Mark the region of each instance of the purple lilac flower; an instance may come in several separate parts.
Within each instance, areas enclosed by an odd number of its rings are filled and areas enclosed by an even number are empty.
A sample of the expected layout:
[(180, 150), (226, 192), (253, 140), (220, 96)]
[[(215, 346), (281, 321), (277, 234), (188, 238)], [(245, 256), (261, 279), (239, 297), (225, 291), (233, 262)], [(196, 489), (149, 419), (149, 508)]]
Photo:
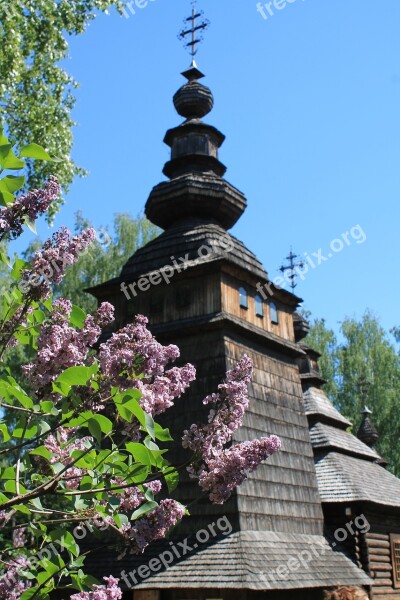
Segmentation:
[(228, 499), (235, 488), (243, 483), (250, 473), (254, 471), (259, 465), (259, 464), (281, 448), (281, 440), (276, 436), (271, 436), (260, 440), (248, 441), (238, 444), (224, 451), (216, 458), (209, 461), (206, 469), (202, 470), (199, 476), (199, 484), (203, 491), (208, 492), (210, 500), (216, 504), (222, 504)]
[(52, 203), (60, 194), (61, 188), (56, 177), (51, 176), (49, 181), (44, 185), (43, 189), (33, 190), (15, 200), (11, 205), (4, 208), (0, 208), (0, 241), (8, 234), (13, 240), (22, 234), (25, 219), (27, 218), (31, 221), (35, 221), (38, 217), (46, 212)]
[(12, 538), (13, 547), (15, 548), (19, 548), (24, 547), (27, 541), (26, 536), (26, 528), (18, 528), (13, 531)]
[(102, 370), (112, 384), (133, 388), (137, 375), (146, 375), (147, 377), (163, 375), (165, 367), (168, 362), (176, 360), (179, 356), (179, 349), (173, 345), (165, 347), (158, 343), (147, 328), (148, 318), (138, 315), (133, 323), (129, 324), (118, 332), (113, 334), (111, 338), (100, 346), (99, 358)]
[(153, 541), (164, 538), (169, 530), (179, 522), (185, 514), (185, 508), (173, 499), (166, 499), (161, 501), (158, 507), (153, 511), (131, 525), (124, 526), (124, 536), (131, 548), (131, 553), (138, 554), (143, 553), (144, 549)]
[(183, 446), (202, 456), (206, 460), (210, 460), (221, 453), (224, 447), (232, 438), (233, 434), (241, 425), (249, 402), (248, 395), (248, 385), (251, 378), (253, 366), (249, 357), (245, 355), (233, 369), (227, 373), (226, 383), (219, 385), (219, 392), (206, 397), (202, 403), (207, 404), (213, 404), (209, 414), (208, 424), (202, 425), (193, 424), (190, 429), (184, 432), (183, 441)]
[(77, 594), (73, 594), (70, 598), (70, 600), (122, 600), (122, 592), (118, 586), (119, 580), (111, 576), (109, 577), (105, 577), (103, 578), (107, 585), (93, 585), (93, 591), (89, 592), (80, 592)]
[(229, 498), (233, 490), (245, 480), (248, 476), (258, 465), (281, 447), (281, 443), (278, 437), (274, 436), (236, 445), (228, 449), (223, 449), (232, 439), (233, 435), (242, 424), (245, 411), (249, 402), (247, 390), (251, 378), (253, 366), (249, 357), (245, 355), (233, 369), (227, 373), (226, 383), (220, 385), (218, 393), (205, 397), (204, 404), (212, 404), (207, 424), (198, 425), (194, 424), (183, 435), (183, 447), (191, 450), (195, 453), (194, 460), (188, 468), (190, 476), (198, 480), (203, 491), (208, 492), (211, 501), (217, 504), (222, 504)]
[[(120, 498), (120, 507), (126, 511), (131, 511), (136, 509), (145, 501), (145, 494), (136, 486), (134, 487), (124, 488), (113, 490), (112, 494)], [(154, 495), (158, 494), (161, 491), (162, 487), (161, 481), (156, 480), (147, 484), (143, 484), (145, 488), (151, 489)], [(118, 477), (110, 481), (112, 485), (123, 486), (127, 484), (123, 479)]]
[(23, 368), (27, 377), (36, 390), (40, 390), (55, 379), (61, 372), (70, 367), (84, 365), (90, 349), (97, 341), (101, 334), (101, 327), (113, 321), (113, 306), (107, 303), (102, 304), (94, 316), (88, 315), (82, 329), (76, 329), (69, 324), (72, 307), (71, 301), (61, 298), (54, 302), (53, 309), (48, 322), (44, 323), (37, 341), (38, 350), (34, 361)]
[(21, 556), (8, 562), (8, 567), (5, 572), (0, 578), (0, 600), (20, 600), (22, 593), (32, 586), (32, 585), (29, 581), (20, 579), (19, 570), (29, 567), (29, 561), (23, 556)]
[(51, 286), (61, 282), (63, 278), (67, 267), (76, 263), (80, 256), (95, 239), (96, 235), (94, 228), (88, 229), (80, 234), (73, 237), (66, 227), (62, 227), (59, 231), (55, 232), (51, 238), (44, 243), (42, 250), (36, 252), (32, 261), (30, 269), (26, 269), (23, 274), (23, 283), (19, 285), (22, 292), (29, 295), (35, 299), (46, 299), (50, 296)]
[[(93, 438), (88, 436), (69, 442), (76, 429), (59, 428), (58, 433), (58, 439), (51, 434), (45, 439), (44, 446), (52, 453), (51, 464), (60, 463), (67, 466), (73, 462), (72, 453), (76, 450), (83, 451), (87, 449), (87, 444), (93, 442)], [(64, 472), (62, 479), (65, 483), (67, 489), (77, 489), (83, 476), (87, 471), (73, 466)]]
[(106, 342), (100, 345), (99, 360), (102, 372), (109, 384), (125, 388), (138, 388), (142, 394), (140, 402), (143, 409), (152, 416), (159, 415), (172, 406), (174, 400), (182, 395), (195, 378), (195, 368), (189, 364), (181, 368), (175, 367), (167, 371), (164, 370), (169, 361), (173, 361), (179, 357), (179, 349), (173, 345), (165, 347), (158, 343), (147, 328), (148, 318), (138, 315), (133, 323), (128, 325), (116, 333)]

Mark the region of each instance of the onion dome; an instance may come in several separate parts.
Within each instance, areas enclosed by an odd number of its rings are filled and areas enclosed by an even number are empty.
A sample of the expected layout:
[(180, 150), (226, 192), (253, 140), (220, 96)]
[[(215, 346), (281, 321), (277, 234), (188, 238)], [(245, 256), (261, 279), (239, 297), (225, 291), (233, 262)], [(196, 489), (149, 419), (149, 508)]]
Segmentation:
[(211, 112), (214, 104), (213, 94), (210, 89), (199, 82), (204, 76), (193, 60), (189, 69), (181, 74), (188, 80), (173, 97), (174, 105), (179, 115), (186, 119), (183, 123), (167, 131), (164, 141), (171, 149), (171, 157), (164, 167), (163, 172), (170, 180), (161, 183), (152, 190), (146, 205), (146, 216), (155, 224), (164, 229), (168, 229), (182, 219), (193, 218), (200, 218), (219, 223), (225, 229), (230, 229), (238, 220), (246, 208), (246, 200), (243, 194), (223, 178), (226, 168), (219, 159), (219, 150), (226, 137), (215, 127), (203, 122), (202, 118)]
[(212, 111), (214, 104), (213, 94), (209, 88), (198, 82), (198, 79), (205, 77), (197, 68), (196, 64), (193, 61), (191, 68), (182, 74), (188, 79), (188, 83), (181, 87), (176, 93), (173, 99), (175, 108), (178, 114), (188, 119), (201, 119)]
[(373, 413), (366, 407), (362, 412), (363, 418), (357, 434), (358, 439), (359, 439), (368, 446), (372, 448), (375, 446), (379, 439), (379, 435), (377, 430), (371, 421), (370, 416)]

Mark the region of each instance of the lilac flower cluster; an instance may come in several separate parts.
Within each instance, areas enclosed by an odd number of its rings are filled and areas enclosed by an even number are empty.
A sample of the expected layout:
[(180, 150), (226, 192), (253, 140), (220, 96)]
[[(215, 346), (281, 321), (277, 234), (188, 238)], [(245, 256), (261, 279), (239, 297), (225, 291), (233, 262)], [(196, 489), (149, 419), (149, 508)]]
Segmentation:
[(0, 241), (7, 235), (14, 239), (20, 236), (23, 230), (23, 225), (26, 219), (34, 221), (41, 215), (47, 211), (51, 204), (60, 194), (61, 188), (56, 177), (52, 176), (42, 189), (37, 190), (33, 190), (17, 199), (11, 205), (4, 208), (0, 208)]
[(166, 499), (161, 501), (158, 507), (153, 511), (135, 522), (134, 524), (123, 526), (123, 530), (125, 539), (129, 544), (132, 554), (136, 554), (143, 553), (144, 549), (152, 542), (165, 537), (168, 531), (180, 521), (185, 514), (185, 508), (179, 503), (171, 499)]
[(194, 460), (187, 469), (192, 478), (198, 479), (200, 487), (209, 494), (210, 500), (216, 504), (222, 504), (229, 498), (234, 489), (246, 479), (249, 473), (256, 469), (258, 465), (281, 447), (280, 439), (275, 436), (236, 445), (228, 449), (223, 448), (232, 440), (233, 435), (242, 424), (245, 411), (249, 402), (247, 390), (251, 378), (253, 367), (252, 362), (246, 354), (233, 369), (227, 373), (226, 383), (220, 385), (217, 393), (206, 397), (203, 403), (212, 405), (209, 415), (207, 424), (199, 425), (194, 424), (184, 432), (183, 441), (183, 447), (192, 450), (195, 455)]
[(118, 586), (119, 580), (111, 576), (109, 577), (105, 577), (103, 578), (107, 585), (93, 585), (93, 591), (89, 592), (81, 592), (77, 594), (73, 594), (70, 598), (70, 600), (122, 600), (122, 592)]
[(174, 400), (182, 395), (195, 378), (196, 373), (194, 367), (189, 364), (181, 368), (175, 367), (165, 372), (165, 368), (168, 362), (176, 360), (179, 356), (179, 350), (175, 345), (163, 346), (155, 339), (147, 328), (148, 319), (143, 316), (137, 316), (134, 323), (128, 325), (116, 333), (106, 342), (100, 345), (99, 359), (101, 370), (109, 384), (118, 386), (124, 389), (135, 387), (142, 392), (141, 405), (144, 410), (152, 416), (159, 415), (172, 406)]
[(222, 504), (228, 499), (235, 488), (243, 483), (250, 473), (254, 471), (259, 465), (259, 464), (281, 448), (281, 442), (278, 436), (264, 437), (260, 440), (248, 441), (235, 445), (230, 448), (225, 450), (217, 457), (207, 462), (207, 468), (202, 470), (199, 475), (199, 484), (203, 491), (207, 492), (211, 501), (216, 504)]
[[(87, 436), (70, 442), (70, 440), (77, 429), (58, 428), (58, 439), (51, 434), (45, 440), (44, 445), (52, 455), (50, 462), (52, 464), (60, 463), (67, 466), (73, 462), (72, 453), (76, 450), (83, 451), (87, 449), (87, 444), (93, 442), (93, 438)], [(73, 466), (64, 472), (62, 479), (65, 483), (67, 489), (77, 489), (83, 476), (87, 471)]]
[(207, 461), (219, 456), (225, 446), (232, 438), (233, 433), (241, 426), (244, 414), (249, 402), (247, 391), (253, 368), (252, 361), (245, 355), (235, 367), (227, 373), (226, 383), (219, 385), (219, 392), (206, 397), (203, 402), (205, 405), (212, 404), (208, 419), (208, 424), (202, 425), (193, 424), (189, 430), (184, 432), (183, 441), (183, 447), (190, 449), (203, 460)]
[(69, 326), (72, 307), (71, 301), (61, 298), (54, 302), (53, 309), (48, 322), (44, 323), (37, 341), (38, 350), (34, 361), (24, 367), (24, 372), (36, 390), (40, 390), (55, 379), (61, 372), (70, 367), (84, 365), (91, 347), (96, 343), (100, 336), (102, 327), (112, 322), (114, 318), (114, 309), (110, 303), (103, 303), (97, 311), (95, 316), (88, 315), (85, 320), (83, 328), (79, 329)]
[(46, 299), (50, 296), (51, 286), (62, 281), (67, 267), (76, 263), (79, 257), (97, 237), (94, 229), (90, 228), (78, 235), (72, 237), (67, 228), (62, 227), (59, 231), (55, 232), (52, 237), (44, 243), (43, 248), (35, 253), (30, 269), (26, 269), (23, 273), (23, 283), (20, 287), (21, 291), (26, 294), (37, 300), (42, 299)]
[(13, 547), (16, 548), (20, 548), (24, 547), (27, 541), (26, 536), (26, 528), (22, 527), (19, 528), (14, 530), (12, 535), (12, 539)]
[(27, 580), (21, 580), (19, 574), (20, 570), (29, 567), (29, 561), (23, 556), (14, 559), (8, 563), (8, 567), (5, 573), (0, 578), (0, 600), (19, 600), (24, 591), (28, 589), (32, 586), (31, 582)]
[[(126, 511), (132, 511), (139, 507), (145, 501), (145, 494), (137, 487), (131, 487), (113, 491), (114, 496), (120, 496), (120, 508)], [(157, 480), (143, 485), (152, 491), (154, 495), (158, 494), (161, 491), (162, 487), (161, 481)], [(122, 478), (116, 478), (111, 481), (112, 485), (122, 486), (126, 484)]]

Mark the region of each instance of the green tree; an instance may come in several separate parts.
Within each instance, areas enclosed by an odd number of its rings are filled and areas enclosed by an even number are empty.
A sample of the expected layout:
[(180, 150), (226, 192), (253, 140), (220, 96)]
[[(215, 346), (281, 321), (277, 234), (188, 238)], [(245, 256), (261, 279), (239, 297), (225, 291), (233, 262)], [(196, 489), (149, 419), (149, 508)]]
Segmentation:
[[(321, 357), (319, 363), (322, 375), (326, 381), (324, 388), (326, 393), (332, 401), (336, 403), (338, 396), (338, 371), (339, 363), (337, 338), (334, 331), (327, 327), (325, 319), (317, 319), (312, 320), (310, 331), (306, 341), (308, 345), (320, 353)], [(303, 315), (306, 319), (310, 319), (311, 313), (303, 311)]]
[(391, 337), (381, 326), (378, 318), (368, 310), (359, 321), (353, 318), (345, 319), (341, 324), (342, 343), (338, 343), (333, 331), (328, 329), (324, 321), (317, 319), (311, 325), (311, 331), (308, 340), (309, 345), (322, 353), (321, 366), (322, 375), (327, 381), (326, 390), (339, 410), (353, 422), (356, 431), (361, 420), (361, 412), (366, 404), (373, 412), (373, 420), (380, 434), (379, 451), (390, 462), (390, 468), (395, 474), (400, 475), (400, 444), (399, 440), (400, 422), (400, 357)]
[[(27, 189), (41, 186), (51, 173), (57, 176), (65, 192), (76, 175), (84, 175), (84, 170), (77, 166), (70, 156), (73, 143), (72, 128), (74, 124), (71, 114), (75, 102), (74, 91), (78, 84), (60, 65), (60, 61), (68, 57), (68, 37), (83, 33), (89, 23), (99, 11), (106, 11), (111, 5), (122, 11), (123, 5), (121, 0), (1, 0), (0, 7), (0, 127), (4, 126), (12, 143), (26, 144), (28, 140), (45, 144), (49, 152), (64, 159), (52, 167), (45, 163), (28, 162)], [(49, 215), (56, 213), (59, 203), (55, 203)]]

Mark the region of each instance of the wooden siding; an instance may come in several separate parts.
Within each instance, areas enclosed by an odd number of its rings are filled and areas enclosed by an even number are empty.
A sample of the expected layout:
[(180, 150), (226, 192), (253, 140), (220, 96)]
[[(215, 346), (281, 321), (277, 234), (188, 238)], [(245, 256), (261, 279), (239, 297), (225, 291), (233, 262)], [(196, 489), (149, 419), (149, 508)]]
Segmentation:
[[(392, 534), (400, 534), (400, 517), (394, 512), (374, 510), (363, 504), (353, 505), (353, 516), (363, 514), (370, 525), (370, 531), (364, 534), (359, 532), (354, 536), (349, 536), (343, 545), (348, 553), (368, 574), (374, 582), (371, 593), (371, 599), (376, 600), (400, 600), (400, 588), (395, 588), (393, 577), (393, 565), (390, 538)], [(329, 525), (329, 532), (333, 535), (334, 531), (345, 526), (353, 517), (349, 519), (345, 515), (345, 506), (333, 505), (324, 504), (324, 513), (326, 521)]]
[[(221, 294), (218, 274), (214, 274), (207, 277), (188, 277), (183, 281), (179, 276), (175, 276), (169, 285), (152, 286), (147, 292), (139, 292), (136, 297), (127, 303), (125, 309), (125, 320), (129, 320), (130, 316), (136, 314), (143, 314), (151, 320), (152, 325), (156, 325), (194, 318), (200, 316), (214, 314), (221, 311)], [(179, 300), (180, 296), (189, 294), (187, 306), (182, 306)], [(153, 310), (152, 302), (157, 303), (161, 299), (161, 310)]]
[[(223, 272), (221, 284), (222, 310), (229, 314), (239, 317), (245, 321), (281, 337), (286, 340), (293, 341), (295, 340), (294, 334), (293, 319), (291, 311), (277, 300), (273, 300), (277, 307), (279, 316), (279, 323), (275, 324), (271, 322), (270, 313), (270, 308), (268, 300), (263, 300), (264, 316), (260, 317), (256, 315), (255, 297), (258, 293), (256, 289), (256, 283), (252, 286)], [(239, 287), (243, 287), (247, 290), (249, 304), (247, 309), (241, 308), (239, 301)]]
[(254, 365), (254, 372), (250, 389), (250, 405), (245, 417), (244, 424), (235, 437), (236, 441), (259, 438), (267, 435), (276, 434), (281, 437), (284, 449), (258, 468), (238, 490), (238, 498), (241, 528), (252, 530), (269, 530), (295, 533), (322, 534), (323, 528), (323, 518), (317, 485), (312, 449), (310, 442), (307, 419), (304, 410), (300, 380), (297, 366), (293, 361), (282, 355), (271, 356), (261, 347), (254, 346), (228, 336), (225, 340), (228, 365), (232, 366), (245, 352), (252, 358)]

